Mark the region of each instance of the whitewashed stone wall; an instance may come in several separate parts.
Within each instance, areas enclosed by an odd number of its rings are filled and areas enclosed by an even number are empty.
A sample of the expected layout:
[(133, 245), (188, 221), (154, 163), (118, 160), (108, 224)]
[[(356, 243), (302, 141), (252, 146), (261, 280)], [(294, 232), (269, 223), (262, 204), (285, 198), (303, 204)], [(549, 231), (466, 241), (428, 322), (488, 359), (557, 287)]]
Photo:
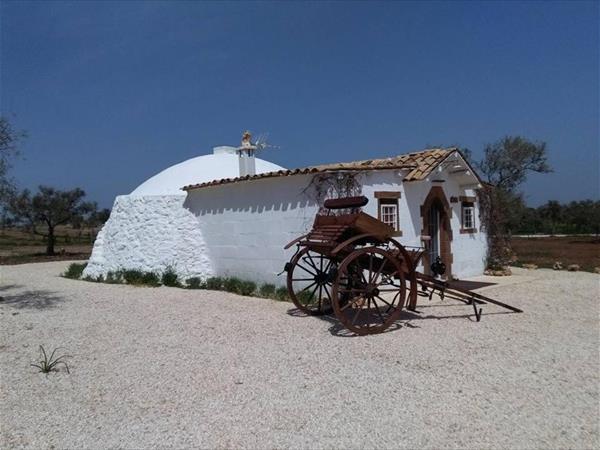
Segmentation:
[[(214, 186), (192, 191), (188, 195), (184, 206), (196, 215), (204, 236), (215, 274), (223, 276), (233, 275), (252, 280), (284, 285), (285, 275), (277, 276), (295, 249), (283, 250), (285, 244), (310, 230), (319, 206), (305, 191), (313, 175), (297, 175)], [(375, 191), (400, 191), (400, 225), (403, 235), (399, 240), (405, 245), (421, 246), (422, 219), (419, 211), (433, 184), (429, 181), (402, 183), (403, 173), (396, 171), (379, 171), (358, 175), (364, 194), (370, 201), (363, 211), (377, 217), (377, 201), (374, 196)], [(474, 234), (460, 234), (460, 203), (453, 203), (451, 225), (453, 232), (451, 247), (453, 255), (452, 273), (461, 278), (483, 274), (487, 244), (484, 232), (479, 231)], [(462, 189), (449, 175), (442, 186), (448, 199), (452, 196), (475, 195), (474, 191)], [(444, 178), (447, 174), (439, 173), (436, 178)], [(478, 216), (475, 225), (480, 228)]]
[(182, 206), (186, 195), (171, 195), (169, 196), (117, 196), (110, 217), (98, 235), (94, 245), (93, 252), (83, 275), (95, 277), (101, 275), (106, 276), (107, 272), (122, 269), (136, 269), (161, 273), (169, 266), (173, 267), (181, 279), (197, 276), (205, 277), (213, 275), (209, 253), (198, 222), (193, 214)]
[[(402, 183), (404, 173), (392, 171), (366, 173), (363, 184), (363, 194), (369, 198), (370, 202), (363, 210), (377, 218), (377, 202), (374, 196), (374, 191), (400, 191), (399, 208), (400, 231), (404, 234), (398, 239), (403, 245), (412, 246), (421, 246), (421, 235), (423, 224), (420, 209), (433, 185), (439, 186), (443, 189), (448, 202), (451, 196), (476, 196), (476, 192), (472, 189), (463, 189), (449, 173), (442, 171), (436, 174), (436, 179), (444, 180), (444, 183), (433, 183), (426, 181)], [(475, 203), (475, 226), (478, 231), (473, 234), (460, 234), (461, 222), (461, 203), (449, 203), (452, 209), (451, 224), (453, 239), (451, 243), (451, 251), (453, 255), (452, 274), (457, 277), (464, 278), (483, 274), (485, 267), (485, 262), (487, 250), (487, 235), (481, 228), (478, 202)], [(420, 265), (419, 270), (424, 269)]]
[[(285, 244), (310, 230), (318, 207), (314, 196), (306, 191), (313, 175), (298, 175), (219, 185), (192, 191), (186, 195), (152, 196), (118, 196), (109, 220), (99, 234), (90, 261), (83, 275), (96, 276), (124, 268), (161, 272), (168, 266), (173, 266), (182, 279), (194, 276), (235, 276), (255, 281), (285, 285), (285, 274), (277, 276), (296, 249), (283, 250)], [(370, 201), (363, 211), (377, 217), (377, 201), (374, 196), (374, 191), (401, 191), (399, 203), (400, 227), (404, 235), (398, 239), (405, 245), (421, 246), (422, 218), (419, 211), (433, 184), (428, 181), (402, 183), (404, 173), (390, 170), (364, 173), (358, 176), (364, 194)], [(451, 247), (453, 257), (452, 274), (461, 278), (482, 274), (484, 268), (487, 245), (485, 233), (480, 230), (479, 216), (476, 210), (476, 226), (479, 231), (474, 234), (460, 234), (461, 203), (450, 203), (452, 210), (451, 225), (453, 232)], [(442, 187), (448, 200), (452, 196), (475, 195), (473, 191), (463, 189), (451, 175), (442, 171), (435, 176), (446, 181), (436, 184)]]
[(277, 276), (296, 249), (283, 250), (286, 244), (311, 228), (318, 208), (317, 203), (303, 192), (312, 177), (299, 175), (297, 176), (270, 178), (246, 182), (219, 185), (196, 190), (189, 193), (184, 205), (196, 216), (206, 242), (215, 274), (222, 276), (234, 276), (259, 282), (266, 282), (281, 285), (285, 284), (285, 274)]

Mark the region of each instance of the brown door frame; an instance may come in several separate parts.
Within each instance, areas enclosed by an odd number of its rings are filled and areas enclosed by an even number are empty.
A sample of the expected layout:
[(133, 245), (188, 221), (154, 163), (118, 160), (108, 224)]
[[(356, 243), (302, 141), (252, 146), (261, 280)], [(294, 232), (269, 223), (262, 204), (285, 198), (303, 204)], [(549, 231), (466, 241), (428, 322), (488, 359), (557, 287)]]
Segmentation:
[[(422, 235), (428, 235), (429, 231), (429, 211), (432, 206), (437, 203), (441, 212), (440, 217), (439, 233), (440, 237), (439, 248), (440, 257), (446, 266), (446, 277), (450, 278), (452, 273), (452, 267), (453, 257), (451, 249), (451, 243), (453, 236), (451, 225), (452, 210), (441, 186), (432, 186), (423, 204), (420, 209), (420, 213), (422, 218), (423, 228), (421, 232)], [(431, 274), (430, 266), (432, 262), (429, 257), (429, 253), (426, 251), (423, 257), (424, 273)]]

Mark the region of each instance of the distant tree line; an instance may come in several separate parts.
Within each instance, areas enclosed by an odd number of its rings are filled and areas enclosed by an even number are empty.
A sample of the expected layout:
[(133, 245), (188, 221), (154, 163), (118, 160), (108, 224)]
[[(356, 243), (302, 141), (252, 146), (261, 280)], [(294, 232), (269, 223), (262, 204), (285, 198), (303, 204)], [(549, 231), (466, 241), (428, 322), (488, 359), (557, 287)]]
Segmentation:
[(507, 223), (507, 229), (512, 234), (600, 234), (600, 201), (587, 200), (581, 201), (573, 201), (569, 203), (562, 204), (557, 201), (549, 201), (545, 204), (536, 208), (526, 206), (519, 196), (514, 201), (512, 207), (508, 212)]

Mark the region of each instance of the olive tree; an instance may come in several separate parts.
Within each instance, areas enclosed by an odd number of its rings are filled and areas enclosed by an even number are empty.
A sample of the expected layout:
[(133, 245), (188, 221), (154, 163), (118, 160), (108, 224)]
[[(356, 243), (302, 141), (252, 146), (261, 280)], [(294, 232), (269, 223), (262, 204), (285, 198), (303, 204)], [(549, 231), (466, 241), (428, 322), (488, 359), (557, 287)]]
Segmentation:
[(95, 212), (95, 203), (84, 202), (85, 192), (79, 188), (67, 191), (63, 191), (47, 186), (39, 186), (38, 193), (32, 196), (30, 191), (26, 189), (19, 193), (12, 195), (8, 204), (8, 211), (18, 220), (27, 224), (35, 234), (41, 235), (46, 238), (46, 255), (54, 255), (55, 235), (56, 227), (79, 220)]
[(547, 161), (547, 153), (546, 142), (533, 142), (519, 136), (506, 136), (498, 141), (487, 145), (484, 150), (484, 158), (479, 162), (475, 164), (487, 182), (480, 191), (482, 222), (488, 234), (488, 265), (492, 267), (505, 264), (511, 253), (507, 235), (512, 216), (514, 216), (515, 208), (524, 208), (524, 203), (518, 189), (525, 181), (529, 172), (546, 173), (553, 171)]

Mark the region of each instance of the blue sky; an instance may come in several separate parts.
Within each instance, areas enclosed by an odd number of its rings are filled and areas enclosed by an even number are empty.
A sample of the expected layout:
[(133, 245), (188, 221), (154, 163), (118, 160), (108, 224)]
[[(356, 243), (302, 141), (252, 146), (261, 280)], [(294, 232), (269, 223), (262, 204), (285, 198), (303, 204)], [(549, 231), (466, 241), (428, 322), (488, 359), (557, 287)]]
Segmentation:
[(599, 7), (597, 2), (441, 2), (332, 2), (230, 2), (3, 2), (1, 6), (1, 111), (30, 134), (22, 147), (24, 159), (17, 161), (13, 173), (22, 188), (44, 183), (64, 188), (79, 186), (103, 206), (110, 206), (115, 195), (127, 193), (153, 174), (177, 162), (208, 152), (215, 145), (236, 144), (243, 129), (270, 133), (270, 140), (282, 148), (263, 152), (262, 157), (289, 168), (321, 163), (389, 156), (435, 145), (468, 146), (478, 158), (485, 144), (508, 134), (546, 141), (554, 174), (531, 176), (523, 188), (531, 206), (553, 199), (564, 201), (599, 197)]

